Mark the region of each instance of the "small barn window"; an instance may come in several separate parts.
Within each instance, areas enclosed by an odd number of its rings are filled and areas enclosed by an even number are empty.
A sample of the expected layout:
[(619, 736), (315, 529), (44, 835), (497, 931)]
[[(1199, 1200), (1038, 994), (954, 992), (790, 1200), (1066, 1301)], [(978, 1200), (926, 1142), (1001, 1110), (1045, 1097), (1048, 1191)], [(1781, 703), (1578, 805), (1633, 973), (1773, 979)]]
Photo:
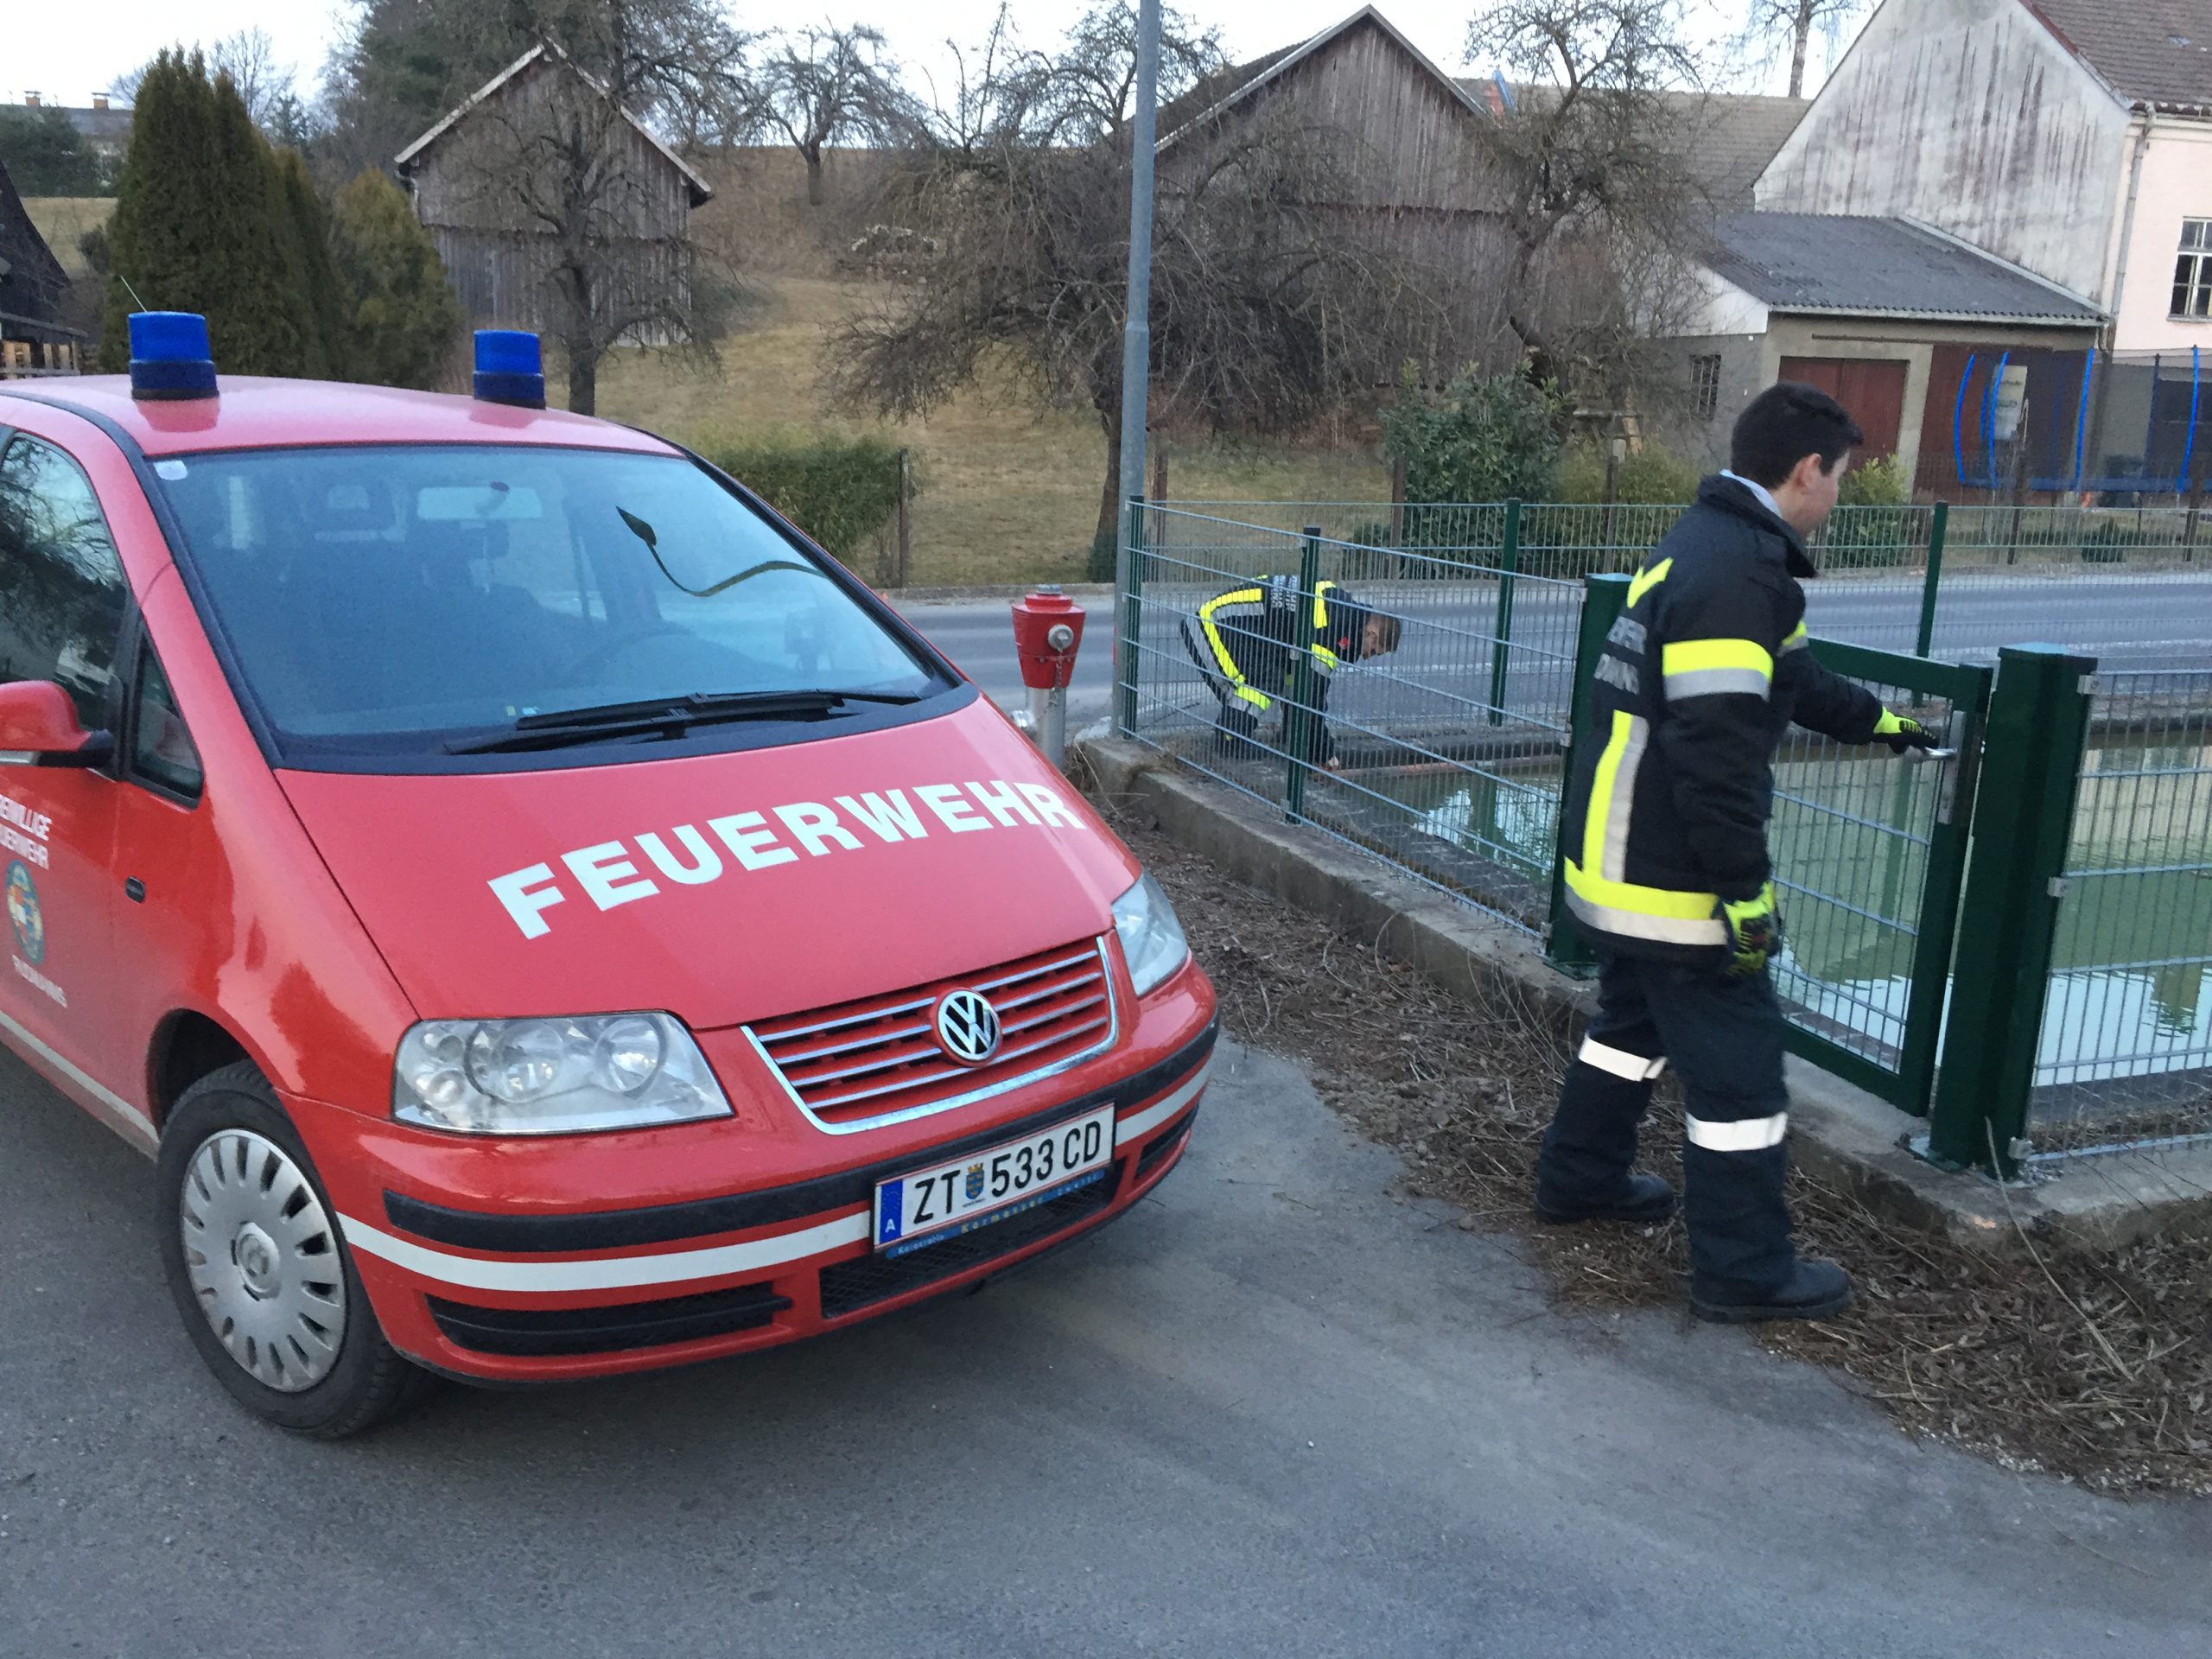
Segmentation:
[(1699, 355), (1692, 359), (1692, 387), (1693, 401), (1697, 418), (1709, 422), (1715, 417), (1719, 410), (1722, 359), (1718, 355)]
[(2172, 300), (2172, 315), (2177, 318), (2212, 321), (2212, 219), (2185, 219), (2183, 223)]

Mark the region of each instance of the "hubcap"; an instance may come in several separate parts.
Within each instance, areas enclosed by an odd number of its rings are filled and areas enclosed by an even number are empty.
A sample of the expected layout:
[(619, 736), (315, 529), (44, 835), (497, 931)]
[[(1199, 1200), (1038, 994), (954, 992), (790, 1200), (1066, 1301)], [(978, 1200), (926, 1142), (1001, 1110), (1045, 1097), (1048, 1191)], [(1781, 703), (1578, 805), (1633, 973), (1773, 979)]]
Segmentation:
[(234, 1360), (259, 1382), (283, 1392), (300, 1392), (323, 1380), (335, 1363), (344, 1338), (346, 1312), (345, 1284), (335, 1230), (305, 1173), (276, 1143), (248, 1130), (225, 1130), (202, 1142), (188, 1168), (181, 1195), (181, 1223), (187, 1275), (208, 1324)]

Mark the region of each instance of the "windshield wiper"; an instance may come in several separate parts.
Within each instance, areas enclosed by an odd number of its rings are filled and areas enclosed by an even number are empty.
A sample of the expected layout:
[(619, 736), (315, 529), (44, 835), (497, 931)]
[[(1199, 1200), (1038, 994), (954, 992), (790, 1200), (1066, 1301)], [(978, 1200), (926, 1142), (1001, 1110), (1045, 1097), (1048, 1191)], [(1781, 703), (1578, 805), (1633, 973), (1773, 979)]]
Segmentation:
[(450, 754), (475, 754), (550, 749), (644, 735), (677, 736), (696, 726), (747, 721), (818, 720), (838, 715), (849, 702), (906, 706), (921, 701), (919, 695), (849, 690), (796, 690), (741, 693), (689, 694), (680, 697), (612, 703), (523, 715), (508, 731), (492, 737), (456, 741), (444, 746)]

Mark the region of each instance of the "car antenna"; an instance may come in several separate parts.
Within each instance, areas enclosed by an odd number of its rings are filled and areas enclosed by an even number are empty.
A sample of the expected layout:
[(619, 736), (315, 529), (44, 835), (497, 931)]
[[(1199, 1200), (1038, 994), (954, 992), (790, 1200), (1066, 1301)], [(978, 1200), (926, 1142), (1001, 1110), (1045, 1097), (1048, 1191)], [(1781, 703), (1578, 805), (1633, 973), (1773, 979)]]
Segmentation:
[(143, 313), (149, 309), (125, 277), (118, 271), (116, 276), (129, 294), (137, 311)]

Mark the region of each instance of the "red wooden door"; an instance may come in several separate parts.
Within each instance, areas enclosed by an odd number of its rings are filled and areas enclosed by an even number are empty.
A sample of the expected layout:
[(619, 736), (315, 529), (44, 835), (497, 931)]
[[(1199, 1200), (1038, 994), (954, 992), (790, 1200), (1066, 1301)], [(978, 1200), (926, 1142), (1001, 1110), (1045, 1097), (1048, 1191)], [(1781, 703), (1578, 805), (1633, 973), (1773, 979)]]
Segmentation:
[(1867, 436), (1866, 443), (1854, 454), (1853, 465), (1896, 454), (1901, 427), (1908, 365), (1904, 360), (1785, 357), (1781, 364), (1781, 379), (1811, 385), (1835, 397), (1848, 410)]

